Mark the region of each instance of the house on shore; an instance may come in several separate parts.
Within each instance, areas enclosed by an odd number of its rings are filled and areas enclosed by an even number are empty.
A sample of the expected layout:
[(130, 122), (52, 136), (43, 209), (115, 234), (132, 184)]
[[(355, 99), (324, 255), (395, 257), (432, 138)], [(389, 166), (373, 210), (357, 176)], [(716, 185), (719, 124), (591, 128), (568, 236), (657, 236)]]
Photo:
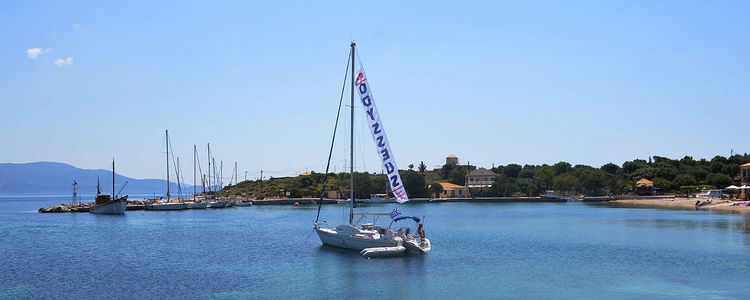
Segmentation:
[(468, 189), (464, 186), (454, 184), (450, 183), (441, 182), (439, 183), (442, 187), (444, 191), (440, 194), (440, 198), (458, 198), (469, 197), (468, 193)]
[(466, 175), (466, 185), (470, 188), (489, 187), (493, 184), (495, 179), (499, 175), (489, 170), (484, 168), (480, 168), (473, 171)]
[(742, 185), (750, 185), (750, 163), (745, 163), (747, 164), (742, 164), (740, 167), (741, 171), (740, 172), (740, 180)]
[(635, 194), (638, 195), (656, 195), (657, 193), (656, 187), (654, 185), (653, 181), (651, 181), (645, 178), (642, 178), (636, 182), (635, 190)]

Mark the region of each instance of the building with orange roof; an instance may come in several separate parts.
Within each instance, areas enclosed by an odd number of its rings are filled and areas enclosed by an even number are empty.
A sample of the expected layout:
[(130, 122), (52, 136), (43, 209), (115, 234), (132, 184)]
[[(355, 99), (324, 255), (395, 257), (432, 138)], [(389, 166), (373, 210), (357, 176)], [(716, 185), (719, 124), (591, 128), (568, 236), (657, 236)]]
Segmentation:
[(458, 165), (458, 157), (455, 155), (450, 155), (446, 157), (446, 164)]
[(740, 177), (742, 186), (743, 185), (750, 185), (750, 163), (745, 163), (740, 166), (741, 170)]
[(650, 187), (654, 186), (654, 185), (653, 181), (651, 181), (645, 178), (642, 178), (636, 182), (636, 186), (639, 187)]
[(438, 183), (443, 187), (443, 191), (440, 195), (440, 198), (457, 198), (468, 197), (468, 189), (464, 186), (454, 184), (445, 182)]
[(651, 181), (645, 178), (641, 178), (643, 179), (638, 180), (635, 185), (635, 193), (638, 195), (656, 195), (657, 193), (657, 189), (654, 185), (653, 181)]

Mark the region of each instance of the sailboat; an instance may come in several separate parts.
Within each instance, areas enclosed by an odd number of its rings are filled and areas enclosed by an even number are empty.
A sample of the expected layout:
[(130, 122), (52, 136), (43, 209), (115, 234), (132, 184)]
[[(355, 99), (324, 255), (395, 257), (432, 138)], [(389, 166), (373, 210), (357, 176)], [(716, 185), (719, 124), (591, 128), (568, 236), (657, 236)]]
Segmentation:
[(207, 208), (207, 202), (202, 200), (203, 199), (197, 199), (196, 188), (196, 178), (197, 174), (196, 171), (197, 149), (196, 145), (194, 145), (194, 164), (193, 168), (194, 172), (193, 193), (193, 201), (191, 202), (187, 202), (187, 205), (189, 209), (203, 209)]
[(188, 208), (186, 203), (175, 202), (175, 203), (170, 202), (170, 191), (169, 168), (169, 143), (168, 130), (166, 130), (166, 159), (167, 181), (167, 186), (166, 201), (163, 201), (163, 199), (145, 205), (145, 210), (184, 210)]
[(113, 159), (112, 170), (112, 195), (105, 194), (101, 194), (100, 184), (97, 177), (97, 194), (95, 199), (95, 203), (89, 209), (89, 213), (100, 214), (124, 214), (126, 210), (127, 204), (127, 195), (123, 197), (116, 198), (115, 189), (115, 164)]
[[(216, 192), (207, 199), (208, 202), (207, 207), (210, 208), (222, 208), (226, 207), (226, 203), (222, 201), (216, 201)], [(211, 164), (212, 160), (210, 148), (210, 144), (207, 144), (208, 164), (208, 188), (210, 193), (212, 188), (212, 187), (215, 182), (212, 185), (211, 168)], [(213, 164), (214, 170), (214, 175), (216, 177), (215, 160)]]
[[(410, 252), (424, 253), (431, 250), (430, 241), (424, 237), (423, 230), (420, 238), (409, 233), (408, 227), (395, 231), (390, 228), (395, 222), (407, 216), (398, 217), (399, 213), (397, 208), (390, 213), (381, 213), (353, 212), (356, 205), (354, 179), (354, 163), (350, 164), (350, 199), (349, 222), (335, 227), (325, 227), (319, 223), (320, 213), (324, 196), (338, 121), (338, 114), (325, 174), (322, 192), (319, 203), (318, 214), (314, 223), (314, 228), (323, 244), (335, 247), (362, 251), (362, 255), (369, 257), (375, 256), (398, 255)], [(391, 189), (398, 203), (403, 203), (409, 200), (402, 182), (379, 115), (369, 88), (369, 84), (362, 67), (355, 78), (355, 43), (351, 42), (351, 99), (350, 112), (351, 118), (350, 127), (350, 161), (354, 162), (354, 96), (355, 90), (359, 93), (361, 104), (367, 116), (370, 131), (372, 135), (384, 169), (387, 173)], [(367, 215), (383, 215), (391, 217), (391, 222), (386, 228), (371, 223), (359, 224)], [(422, 229), (421, 219), (414, 217), (408, 217), (420, 224), (419, 228)], [(360, 216), (357, 221), (353, 220), (355, 215)]]

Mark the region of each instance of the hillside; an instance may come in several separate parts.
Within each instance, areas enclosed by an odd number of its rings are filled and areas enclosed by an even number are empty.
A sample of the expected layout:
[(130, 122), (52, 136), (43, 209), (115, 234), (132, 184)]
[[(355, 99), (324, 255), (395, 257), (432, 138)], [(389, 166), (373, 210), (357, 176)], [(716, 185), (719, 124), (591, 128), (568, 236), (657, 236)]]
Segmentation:
[[(110, 170), (99, 169), (95, 170), (78, 168), (68, 164), (53, 162), (35, 162), (31, 163), (0, 163), (0, 195), (50, 195), (55, 194), (62, 195), (71, 193), (74, 179), (79, 183), (79, 194), (90, 195), (96, 193), (97, 176), (99, 177), (103, 192), (111, 194), (112, 186), (112, 174)], [(122, 194), (148, 194), (163, 195), (166, 190), (165, 180), (157, 179), (136, 179), (116, 174), (115, 179), (116, 192), (120, 190), (127, 181), (127, 185), (122, 189)], [(170, 186), (172, 195), (177, 195), (177, 184), (173, 182)], [(183, 185), (183, 188), (192, 191), (192, 185)]]

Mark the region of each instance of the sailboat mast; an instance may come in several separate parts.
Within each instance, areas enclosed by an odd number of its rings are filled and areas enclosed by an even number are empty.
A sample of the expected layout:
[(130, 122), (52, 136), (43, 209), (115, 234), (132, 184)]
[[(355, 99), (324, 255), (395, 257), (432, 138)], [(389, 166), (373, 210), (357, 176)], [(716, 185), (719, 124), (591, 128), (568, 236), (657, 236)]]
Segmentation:
[(168, 130), (166, 130), (165, 138), (166, 142), (166, 160), (167, 180), (167, 193), (166, 195), (168, 203), (170, 200), (170, 188), (169, 169), (169, 145)]
[(208, 143), (207, 145), (207, 149), (208, 167), (208, 183), (207, 181), (208, 187), (208, 191), (211, 192), (211, 164), (210, 147), (210, 143)]
[(112, 183), (113, 181), (112, 190), (112, 199), (110, 200), (115, 200), (115, 162), (113, 157), (112, 170)]
[(193, 202), (195, 202), (195, 162), (198, 158), (198, 147), (197, 149), (194, 143), (193, 145)]
[(354, 105), (355, 71), (355, 44), (353, 41), (351, 44), (351, 80), (350, 119), (350, 161), (352, 162), (350, 165), (350, 193), (351, 201), (350, 205), (349, 222), (351, 225), (353, 222), (353, 210), (355, 201), (354, 184), (354, 162)]

